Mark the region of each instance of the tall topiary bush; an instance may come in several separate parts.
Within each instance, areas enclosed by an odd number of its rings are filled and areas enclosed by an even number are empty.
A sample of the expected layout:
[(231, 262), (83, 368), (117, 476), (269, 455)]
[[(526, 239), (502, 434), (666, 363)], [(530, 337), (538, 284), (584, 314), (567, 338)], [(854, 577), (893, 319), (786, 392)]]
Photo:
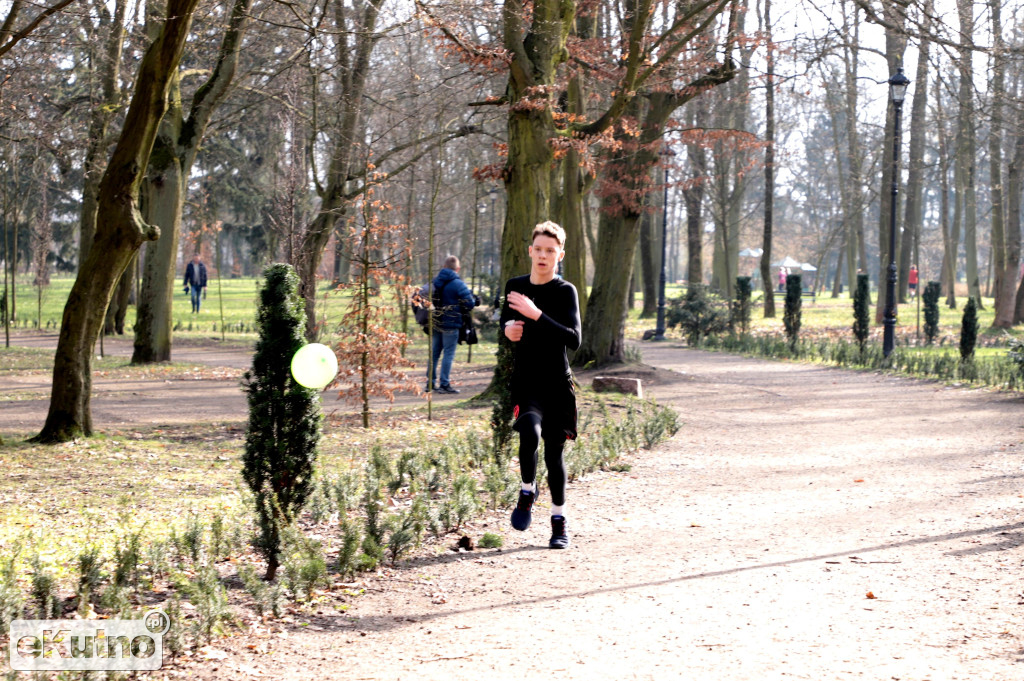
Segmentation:
[(783, 321), (786, 335), (790, 345), (791, 349), (795, 349), (798, 340), (801, 324), (802, 308), (802, 275), (791, 274), (786, 277), (786, 295)]
[(977, 314), (977, 307), (974, 298), (970, 297), (965, 305), (962, 320), (960, 340), (960, 350), (961, 360), (966, 362), (973, 358), (976, 344), (979, 325)]
[(751, 317), (751, 310), (750, 305), (752, 290), (751, 277), (747, 276), (736, 277), (736, 297), (733, 304), (733, 326), (734, 330), (738, 327), (739, 332), (745, 334), (749, 332), (749, 328)]
[(283, 528), (293, 521), (313, 489), (313, 472), (321, 430), (321, 412), (317, 390), (303, 387), (293, 380), (290, 370), (291, 357), (304, 345), (305, 314), (303, 300), (299, 293), (299, 279), (291, 265), (275, 264), (264, 269), (264, 283), (260, 291), (257, 318), (258, 339), (251, 370), (246, 372), (243, 383), (248, 399), (249, 415), (243, 459), (243, 477), (254, 495), (259, 528), (255, 544), (268, 562), (266, 580), (273, 580), (279, 567)]
[(941, 287), (940, 282), (933, 281), (929, 281), (924, 290), (922, 298), (924, 305), (924, 316), (925, 320), (924, 329), (926, 340), (929, 345), (933, 343), (938, 335), (939, 329), (939, 307), (938, 303), (941, 293)]
[(861, 352), (863, 355), (868, 340), (870, 328), (870, 303), (869, 278), (867, 274), (859, 273), (857, 277), (857, 285), (854, 294), (854, 317), (853, 332)]

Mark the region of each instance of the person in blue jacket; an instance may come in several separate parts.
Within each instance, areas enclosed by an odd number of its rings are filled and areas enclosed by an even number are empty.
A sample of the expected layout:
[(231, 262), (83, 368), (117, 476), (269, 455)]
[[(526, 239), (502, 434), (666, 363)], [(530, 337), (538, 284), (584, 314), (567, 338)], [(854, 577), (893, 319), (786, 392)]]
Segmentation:
[[(459, 277), (460, 263), (456, 256), (450, 255), (445, 259), (443, 267), (432, 282), (432, 299), (434, 310), (431, 362), (427, 374), (427, 391), (434, 390), (440, 393), (455, 394), (461, 392), (450, 385), (450, 374), (458, 341), (459, 331), (463, 323), (463, 313), (475, 307), (476, 299), (464, 281)], [(443, 351), (438, 385), (437, 362)]]

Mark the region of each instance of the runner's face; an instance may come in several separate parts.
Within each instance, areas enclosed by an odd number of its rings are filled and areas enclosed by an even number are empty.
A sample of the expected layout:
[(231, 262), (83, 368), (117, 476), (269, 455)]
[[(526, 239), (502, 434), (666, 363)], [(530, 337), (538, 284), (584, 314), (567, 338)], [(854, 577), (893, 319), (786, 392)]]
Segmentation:
[(547, 235), (537, 235), (529, 249), (533, 271), (538, 274), (547, 275), (553, 273), (558, 263), (564, 256), (564, 251), (558, 244), (557, 240)]

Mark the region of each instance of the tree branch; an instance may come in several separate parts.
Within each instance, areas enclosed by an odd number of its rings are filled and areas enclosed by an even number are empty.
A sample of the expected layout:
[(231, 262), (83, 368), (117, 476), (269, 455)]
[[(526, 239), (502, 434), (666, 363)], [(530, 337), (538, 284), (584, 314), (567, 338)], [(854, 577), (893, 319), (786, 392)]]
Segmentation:
[[(13, 35), (0, 45), (0, 58), (9, 51), (19, 42), (30, 34), (44, 21), (50, 16), (78, 0), (59, 0), (54, 5), (42, 11), (36, 18), (31, 21), (22, 29)], [(0, 30), (0, 36), (6, 35), (13, 27), (14, 19), (17, 13), (13, 6), (12, 9)]]

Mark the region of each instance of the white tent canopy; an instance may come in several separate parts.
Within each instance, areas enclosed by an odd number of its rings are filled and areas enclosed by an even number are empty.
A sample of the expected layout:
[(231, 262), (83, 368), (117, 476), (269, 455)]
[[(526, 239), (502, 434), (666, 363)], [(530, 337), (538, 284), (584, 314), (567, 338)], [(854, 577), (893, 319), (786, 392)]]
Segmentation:
[(782, 261), (776, 262), (771, 264), (772, 267), (780, 267), (797, 268), (801, 268), (802, 264), (798, 261), (787, 255)]

